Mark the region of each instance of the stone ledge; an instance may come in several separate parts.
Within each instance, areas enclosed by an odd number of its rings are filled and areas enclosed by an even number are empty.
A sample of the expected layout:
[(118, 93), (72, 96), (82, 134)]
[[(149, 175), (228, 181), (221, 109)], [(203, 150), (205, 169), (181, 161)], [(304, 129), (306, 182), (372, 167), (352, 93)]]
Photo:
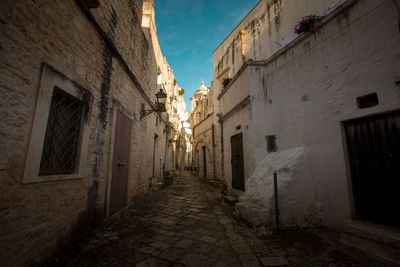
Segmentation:
[(251, 203), (244, 202), (240, 202), (235, 204), (235, 207), (238, 212), (239, 216), (246, 221), (250, 223), (253, 227), (257, 227), (268, 223), (269, 222), (268, 213), (269, 215), (269, 210), (261, 206)]
[(384, 229), (380, 229), (379, 227), (375, 227), (358, 222), (354, 222), (344, 226), (339, 229), (340, 233), (340, 242), (346, 245), (354, 247), (366, 252), (371, 253), (375, 256), (394, 263), (400, 264), (400, 233)]
[(232, 206), (236, 206), (234, 205), (238, 203), (238, 198), (234, 196), (223, 196), (224, 200), (224, 202)]
[(162, 190), (165, 186), (164, 183), (160, 182), (156, 182), (158, 183), (153, 183), (151, 187), (151, 190), (154, 191), (158, 191)]

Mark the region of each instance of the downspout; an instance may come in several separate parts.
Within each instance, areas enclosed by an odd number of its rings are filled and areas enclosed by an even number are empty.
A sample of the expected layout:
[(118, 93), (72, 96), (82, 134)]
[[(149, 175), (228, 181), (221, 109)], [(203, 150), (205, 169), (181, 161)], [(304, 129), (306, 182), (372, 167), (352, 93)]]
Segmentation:
[(397, 0), (393, 0), (393, 2), (397, 10), (398, 16), (398, 29), (400, 33), (400, 6), (397, 2)]
[(218, 121), (220, 125), (220, 129), (221, 135), (220, 139), (221, 145), (221, 180), (223, 181), (225, 180), (224, 169), (224, 146), (223, 129), (223, 124), (222, 115), (223, 114), (219, 113), (217, 115), (219, 119)]

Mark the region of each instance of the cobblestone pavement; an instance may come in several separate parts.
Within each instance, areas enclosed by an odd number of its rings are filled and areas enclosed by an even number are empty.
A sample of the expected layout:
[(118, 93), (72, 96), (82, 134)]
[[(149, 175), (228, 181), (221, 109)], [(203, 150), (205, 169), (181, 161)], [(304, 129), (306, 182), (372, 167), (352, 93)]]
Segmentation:
[(296, 231), (286, 232), (262, 238), (258, 238), (252, 229), (232, 218), (232, 208), (222, 202), (220, 193), (211, 187), (204, 184), (193, 178), (176, 178), (174, 184), (159, 192), (154, 192), (148, 196), (136, 200), (113, 225), (104, 226), (96, 230), (94, 237), (75, 252), (63, 260), (54, 261), (52, 265), (79, 266), (256, 266), (381, 266), (380, 264), (358, 254), (346, 252), (333, 246), (322, 238), (309, 231)]

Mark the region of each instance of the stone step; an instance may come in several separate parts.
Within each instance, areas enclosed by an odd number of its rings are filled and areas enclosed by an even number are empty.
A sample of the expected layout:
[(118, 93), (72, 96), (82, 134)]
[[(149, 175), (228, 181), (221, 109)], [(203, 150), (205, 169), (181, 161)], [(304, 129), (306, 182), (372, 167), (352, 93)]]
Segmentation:
[(363, 223), (353, 222), (341, 227), (340, 229), (340, 241), (345, 244), (359, 249), (368, 253), (370, 253), (374, 256), (396, 264), (400, 264), (400, 233), (395, 230), (389, 229), (385, 229), (382, 227), (374, 227)]
[(237, 202), (238, 204), (239, 199), (238, 201), (238, 197), (234, 196), (224, 196), (224, 202), (232, 206), (234, 206)]
[(267, 224), (269, 216), (268, 217), (269, 211), (269, 210), (262, 206), (252, 203), (244, 202), (240, 202), (235, 205), (235, 208), (239, 215), (241, 219), (245, 220), (247, 222), (253, 227), (258, 227), (262, 225)]
[(152, 184), (151, 190), (158, 191), (163, 189), (164, 187), (164, 183), (160, 182), (159, 182)]

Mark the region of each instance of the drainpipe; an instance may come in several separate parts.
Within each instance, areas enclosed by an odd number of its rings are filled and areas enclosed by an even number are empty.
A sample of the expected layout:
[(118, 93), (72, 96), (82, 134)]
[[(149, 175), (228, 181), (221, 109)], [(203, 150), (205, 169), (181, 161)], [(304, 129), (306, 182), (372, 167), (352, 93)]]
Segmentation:
[(224, 146), (223, 129), (223, 124), (222, 115), (223, 114), (219, 113), (217, 115), (219, 119), (218, 121), (220, 125), (220, 129), (221, 137), (220, 135), (221, 149), (221, 180), (223, 181), (225, 180), (224, 173)]
[(397, 10), (398, 16), (398, 29), (400, 33), (400, 4), (396, 2), (398, 1), (397, 0), (393, 0), (393, 2)]
[(244, 29), (240, 31), (241, 39), (241, 44), (242, 60), (242, 64), (244, 64), (246, 60), (245, 55), (246, 55), (245, 46), (245, 41), (246, 29), (245, 31)]
[(274, 195), (275, 209), (275, 213), (276, 229), (278, 233), (279, 231), (279, 217), (280, 213), (278, 203), (278, 188), (277, 177), (277, 173), (274, 173)]

